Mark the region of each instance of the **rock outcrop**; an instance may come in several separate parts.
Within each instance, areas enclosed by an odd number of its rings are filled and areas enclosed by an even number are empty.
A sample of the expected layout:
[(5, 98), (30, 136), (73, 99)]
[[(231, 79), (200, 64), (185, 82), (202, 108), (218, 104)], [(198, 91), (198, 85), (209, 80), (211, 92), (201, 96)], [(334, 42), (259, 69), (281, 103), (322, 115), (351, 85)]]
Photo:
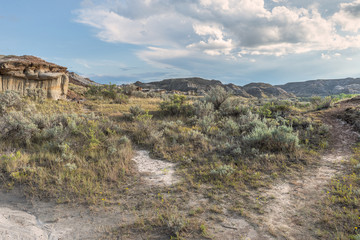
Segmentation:
[(12, 90), (20, 92), (23, 95), (27, 95), (29, 91), (36, 89), (41, 89), (45, 92), (47, 97), (56, 100), (66, 98), (69, 80), (67, 73), (67, 68), (51, 63), (45, 61), (39, 58), (32, 56), (0, 56), (0, 91)]

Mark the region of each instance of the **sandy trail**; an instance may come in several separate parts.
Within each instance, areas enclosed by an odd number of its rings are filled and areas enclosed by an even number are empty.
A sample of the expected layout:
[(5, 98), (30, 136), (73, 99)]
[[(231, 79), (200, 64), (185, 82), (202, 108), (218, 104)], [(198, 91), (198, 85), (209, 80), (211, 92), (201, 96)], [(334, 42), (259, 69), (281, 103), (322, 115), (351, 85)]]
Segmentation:
[[(57, 204), (52, 201), (32, 201), (25, 198), (20, 189), (15, 189), (8, 192), (4, 191), (0, 191), (0, 239), (34, 239), (38, 240), (47, 239), (53, 240), (62, 239), (101, 239), (106, 232), (120, 225), (132, 224), (135, 220), (135, 216), (130, 212), (118, 206), (102, 208), (99, 211), (93, 210), (81, 205)], [(138, 169), (143, 178), (149, 185), (156, 186), (169, 186), (179, 181), (175, 174), (175, 164), (150, 158), (147, 151), (137, 151), (136, 156), (132, 159), (138, 164)]]
[(175, 174), (175, 168), (176, 164), (155, 159), (153, 159), (149, 156), (149, 152), (144, 150), (137, 150), (135, 158), (134, 156), (133, 161), (137, 164), (138, 170), (147, 184), (151, 185), (164, 186), (170, 186), (178, 182), (179, 182), (179, 178)]
[(257, 218), (262, 224), (262, 229), (268, 231), (279, 239), (309, 240), (315, 238), (312, 231), (308, 231), (311, 226), (311, 220), (306, 218), (311, 211), (315, 211), (314, 206), (324, 195), (326, 186), (336, 174), (340, 172), (342, 168), (342, 162), (348, 160), (351, 155), (351, 147), (355, 142), (358, 136), (350, 127), (334, 117), (334, 109), (326, 112), (323, 118), (326, 124), (332, 126), (330, 143), (331, 147), (321, 158), (317, 166), (312, 166), (306, 169), (300, 176), (298, 175), (289, 180), (280, 183), (269, 189), (263, 189), (262, 198), (271, 199), (265, 207), (263, 216)]

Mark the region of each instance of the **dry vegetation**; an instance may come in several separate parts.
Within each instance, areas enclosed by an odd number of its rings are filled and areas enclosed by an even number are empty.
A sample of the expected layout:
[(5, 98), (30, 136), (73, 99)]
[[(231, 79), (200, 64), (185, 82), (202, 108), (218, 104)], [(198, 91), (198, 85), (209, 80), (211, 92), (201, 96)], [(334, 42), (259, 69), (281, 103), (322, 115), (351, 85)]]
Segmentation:
[[(269, 186), (277, 179), (291, 176), (292, 172), (299, 171), (318, 159), (319, 154), (328, 147), (328, 135), (330, 127), (323, 123), (314, 112), (331, 106), (335, 98), (314, 98), (304, 102), (297, 100), (273, 100), (263, 101), (233, 97), (221, 89), (214, 89), (205, 96), (188, 98), (180, 95), (160, 95), (139, 93), (130, 88), (119, 89), (114, 85), (86, 88), (72, 85), (70, 89), (78, 96), (87, 100), (80, 102), (22, 98), (14, 92), (0, 93), (1, 116), (0, 121), (1, 154), (0, 161), (0, 178), (4, 182), (3, 187), (9, 189), (21, 185), (30, 196), (54, 199), (58, 202), (78, 202), (100, 207), (115, 205), (127, 198), (133, 198), (133, 202), (127, 204), (123, 209), (132, 210), (138, 219), (131, 225), (124, 225), (108, 231), (108, 238), (115, 238), (119, 235), (131, 239), (139, 235), (152, 237), (167, 236), (176, 239), (205, 239), (213, 237), (208, 230), (212, 223), (221, 222), (228, 217), (224, 212), (228, 212), (232, 216), (247, 217), (249, 212), (261, 213), (262, 203), (251, 199), (260, 187)], [(319, 236), (334, 237), (341, 239), (351, 236), (358, 239), (356, 226), (359, 222), (359, 180), (358, 176), (359, 150), (355, 147), (355, 154), (348, 168), (348, 173), (333, 182), (326, 201), (327, 209), (321, 220), (327, 226)], [(146, 148), (152, 155), (178, 164), (177, 173), (182, 179), (181, 183), (171, 187), (149, 189), (138, 184), (138, 176), (131, 160), (135, 148)], [(192, 204), (188, 200), (197, 195), (196, 203), (203, 201), (210, 204)], [(134, 198), (130, 196), (143, 196)]]

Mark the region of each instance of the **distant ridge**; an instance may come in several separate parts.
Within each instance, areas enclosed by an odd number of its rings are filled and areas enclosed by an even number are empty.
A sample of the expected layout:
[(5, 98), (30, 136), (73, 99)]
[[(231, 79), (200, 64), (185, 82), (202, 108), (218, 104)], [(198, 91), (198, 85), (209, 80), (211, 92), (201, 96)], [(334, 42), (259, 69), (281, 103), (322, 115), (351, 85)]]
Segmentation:
[(347, 78), (343, 79), (329, 79), (325, 80), (321, 79), (317, 80), (311, 80), (303, 82), (293, 82), (282, 85), (277, 85), (277, 87), (281, 88), (286, 91), (294, 94), (299, 97), (308, 97), (317, 95), (318, 96), (326, 96), (339, 94), (343, 93), (348, 94), (360, 94), (360, 78)]
[(144, 89), (163, 89), (169, 91), (175, 91), (188, 92), (190, 91), (198, 93), (203, 93), (209, 90), (213, 87), (219, 86), (223, 87), (226, 91), (232, 91), (236, 95), (248, 98), (252, 97), (263, 98), (275, 97), (278, 98), (285, 98), (294, 97), (294, 95), (288, 93), (284, 90), (278, 87), (272, 86), (271, 84), (259, 83), (253, 83), (243, 86), (245, 87), (238, 86), (234, 84), (224, 84), (220, 81), (216, 80), (209, 80), (197, 77), (191, 78), (183, 78), (167, 79), (160, 81), (145, 83), (140, 82), (136, 82), (133, 84)]

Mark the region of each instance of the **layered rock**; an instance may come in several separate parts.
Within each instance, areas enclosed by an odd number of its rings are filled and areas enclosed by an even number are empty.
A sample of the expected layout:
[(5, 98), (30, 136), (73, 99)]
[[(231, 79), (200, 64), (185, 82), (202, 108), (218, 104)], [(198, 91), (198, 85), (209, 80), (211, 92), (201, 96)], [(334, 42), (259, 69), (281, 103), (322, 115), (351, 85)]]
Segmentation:
[(13, 90), (18, 92), (23, 95), (27, 95), (28, 91), (34, 89), (41, 89), (45, 92), (47, 97), (56, 100), (65, 98), (68, 90), (69, 79), (67, 73), (67, 68), (51, 63), (45, 61), (39, 58), (32, 56), (0, 56), (0, 91)]

